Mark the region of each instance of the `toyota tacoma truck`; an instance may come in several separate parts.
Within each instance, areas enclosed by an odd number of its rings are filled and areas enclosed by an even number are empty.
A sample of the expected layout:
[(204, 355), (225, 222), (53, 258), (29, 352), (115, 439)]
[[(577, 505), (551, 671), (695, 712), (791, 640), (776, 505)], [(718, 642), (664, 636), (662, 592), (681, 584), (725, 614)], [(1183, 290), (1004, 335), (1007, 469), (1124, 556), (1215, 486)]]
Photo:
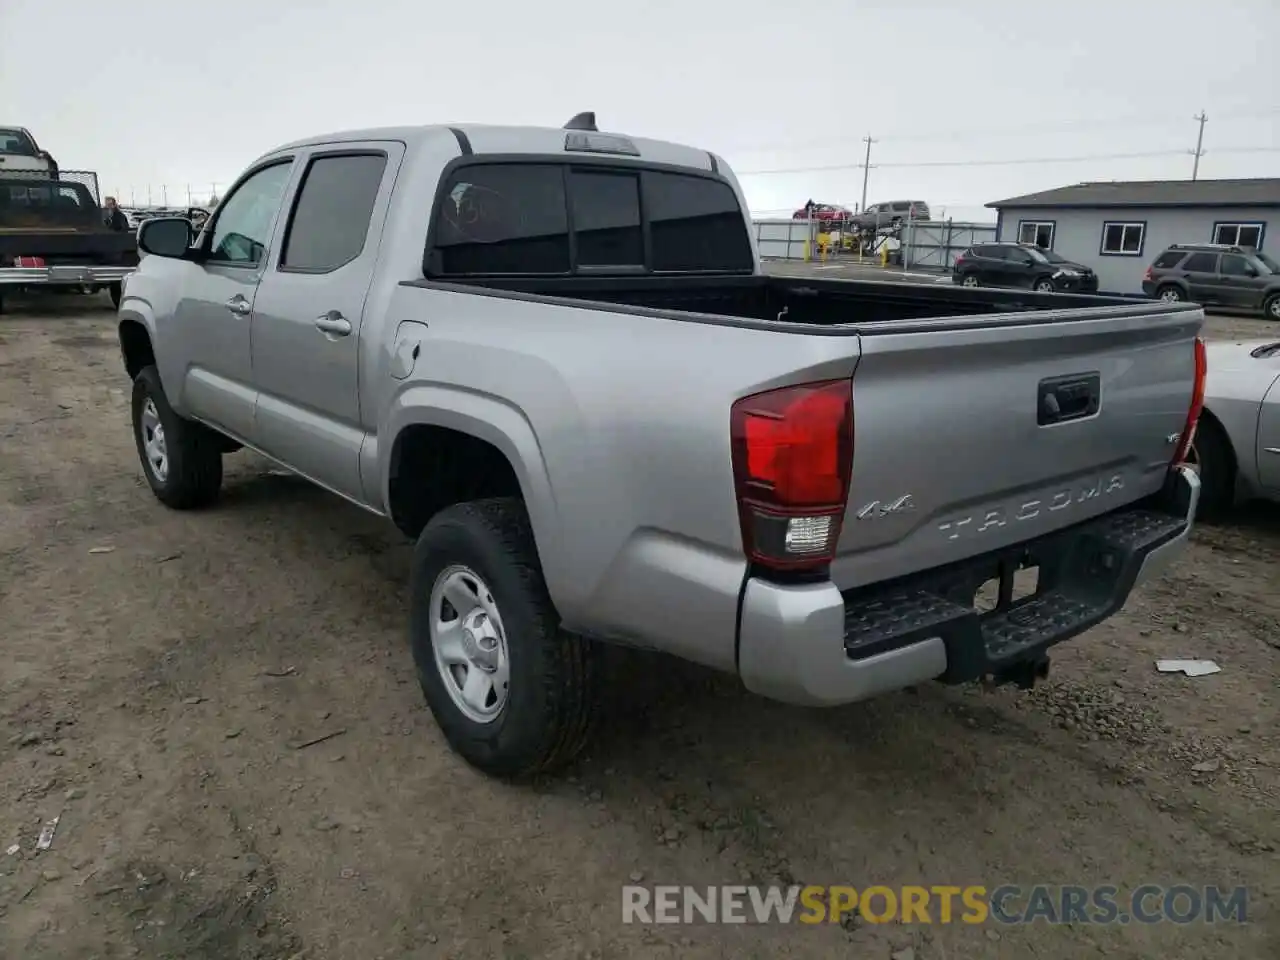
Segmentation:
[(1160, 570), (1186, 545), (1200, 486), (1186, 455), (1200, 411), (1205, 366), (1200, 307), (1047, 293), (769, 276), (761, 270), (742, 193), (725, 160), (701, 149), (599, 131), (590, 113), (560, 128), (445, 126), (361, 130), (292, 142), (254, 161), (197, 234), (185, 219), (154, 219), (140, 226), (141, 267), (125, 281), (118, 335), (132, 389), (132, 423), (145, 480), (162, 504), (187, 511), (216, 500), (227, 454), (247, 447), (399, 527), (415, 544), (407, 609), (409, 643), (424, 696), (452, 748), (487, 774), (511, 779), (564, 764), (583, 746), (597, 707), (604, 643), (655, 649), (737, 675), (748, 690), (792, 704), (837, 706), (931, 680), (1030, 683), (1045, 673), (1048, 649), (1116, 613), (1136, 584)]

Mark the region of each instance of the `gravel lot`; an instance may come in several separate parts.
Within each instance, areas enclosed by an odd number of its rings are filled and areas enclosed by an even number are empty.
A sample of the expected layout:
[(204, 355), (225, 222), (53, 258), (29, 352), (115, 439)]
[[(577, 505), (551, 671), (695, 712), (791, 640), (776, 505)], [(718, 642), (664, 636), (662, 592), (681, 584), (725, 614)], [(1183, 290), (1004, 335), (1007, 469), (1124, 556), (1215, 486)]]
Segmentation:
[[(0, 319), (0, 743), (0, 957), (306, 960), (461, 957), (674, 957), (1043, 958), (1274, 958), (1280, 955), (1280, 733), (1280, 510), (1249, 507), (1223, 526), (1202, 529), (1181, 565), (1133, 598), (1122, 614), (1056, 653), (1051, 681), (1033, 692), (933, 686), (821, 713), (777, 706), (742, 693), (731, 680), (659, 658), (618, 652), (606, 721), (592, 752), (568, 778), (518, 789), (478, 777), (448, 752), (417, 691), (403, 630), (408, 546), (385, 524), (244, 454), (229, 458), (225, 501), (210, 512), (183, 515), (162, 509), (144, 485), (128, 425), (128, 392), (106, 303), (50, 300)], [(1247, 884), (1251, 890), (1249, 925), (972, 927), (853, 923), (806, 927), (622, 925), (620, 887), (641, 883), (1056, 884)], [(1195, 680), (1153, 671), (1157, 656), (1212, 657), (1223, 672)], [(1256, 320), (1211, 321), (1216, 336), (1269, 330)], [(50, 850), (34, 850), (42, 822), (60, 817)]]

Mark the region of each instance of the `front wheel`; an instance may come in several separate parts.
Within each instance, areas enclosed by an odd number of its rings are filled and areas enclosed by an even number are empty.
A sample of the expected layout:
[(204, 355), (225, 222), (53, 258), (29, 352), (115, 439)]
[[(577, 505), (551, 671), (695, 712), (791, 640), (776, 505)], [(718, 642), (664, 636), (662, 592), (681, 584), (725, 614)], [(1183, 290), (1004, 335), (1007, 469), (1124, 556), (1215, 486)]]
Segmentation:
[(108, 285), (109, 294), (114, 308), (119, 308), (122, 298), (122, 284), (119, 282), (115, 282)]
[(451, 748), (480, 771), (504, 779), (520, 779), (565, 765), (578, 755), (588, 739), (598, 711), (596, 652), (589, 641), (563, 630), (544, 582), (527, 513), (521, 500), (504, 498), (456, 504), (439, 513), (424, 528), (415, 547), (411, 576), (410, 640), (417, 674), (428, 705)]
[(1046, 293), (1053, 293), (1056, 289), (1052, 280), (1045, 278), (1037, 281), (1034, 285), (1035, 292)]
[(222, 481), (222, 457), (218, 436), (203, 425), (183, 418), (174, 412), (167, 401), (156, 367), (149, 366), (141, 370), (134, 382), (132, 394), (132, 415), (136, 446), (146, 479), (157, 499), (171, 508), (183, 510), (203, 507), (217, 499)]
[(1210, 520), (1219, 518), (1229, 510), (1234, 501), (1235, 477), (1235, 463), (1231, 445), (1224, 431), (1215, 420), (1202, 416), (1199, 422), (1188, 459), (1197, 468), (1202, 486), (1197, 513), (1199, 519)]

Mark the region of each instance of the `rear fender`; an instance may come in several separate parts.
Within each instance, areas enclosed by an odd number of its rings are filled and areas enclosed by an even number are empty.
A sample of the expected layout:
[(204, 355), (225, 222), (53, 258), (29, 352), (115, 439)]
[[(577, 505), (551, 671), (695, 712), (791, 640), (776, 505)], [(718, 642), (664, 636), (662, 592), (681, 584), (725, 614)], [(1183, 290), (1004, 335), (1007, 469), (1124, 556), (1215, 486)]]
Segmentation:
[[(378, 444), (377, 467), (378, 499), (389, 516), (391, 459), (396, 437), (407, 427), (417, 425), (442, 427), (459, 431), (490, 443), (507, 457), (519, 482), (532, 527), (544, 577), (553, 600), (566, 595), (559, 512), (541, 448), (532, 426), (522, 411), (511, 404), (492, 396), (458, 388), (427, 384), (407, 385), (393, 398), (386, 419), (378, 434), (386, 440)], [(373, 494), (372, 485), (366, 481), (366, 491)]]

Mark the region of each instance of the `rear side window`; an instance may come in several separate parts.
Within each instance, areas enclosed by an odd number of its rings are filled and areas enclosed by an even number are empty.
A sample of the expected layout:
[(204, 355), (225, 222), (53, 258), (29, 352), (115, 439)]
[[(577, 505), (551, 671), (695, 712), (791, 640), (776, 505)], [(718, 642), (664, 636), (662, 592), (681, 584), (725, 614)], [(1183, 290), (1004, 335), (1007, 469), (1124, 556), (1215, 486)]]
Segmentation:
[(1173, 267), (1180, 262), (1185, 254), (1181, 251), (1166, 251), (1159, 256), (1153, 263), (1153, 267), (1159, 269), (1168, 269)]
[(574, 170), (570, 175), (570, 194), (577, 247), (577, 263), (581, 266), (644, 266), (643, 234), (641, 226), (639, 178), (633, 174)]
[(377, 153), (368, 155), (320, 156), (311, 161), (298, 194), (280, 260), (281, 268), (309, 272), (330, 272), (357, 258), (364, 249), (376, 198), (386, 165), (386, 157)]
[(1190, 256), (1184, 265), (1183, 269), (1189, 272), (1216, 273), (1217, 269), (1218, 255), (1209, 253), (1195, 253)]
[(0, 153), (15, 155), (36, 157), (38, 152), (35, 145), (27, 135), (20, 130), (11, 128), (0, 128)]
[(657, 272), (750, 271), (754, 266), (749, 234), (734, 191), (722, 180), (650, 170), (588, 168), (580, 165), (511, 163), (468, 165), (458, 169), (437, 210), (433, 243), (425, 267), (433, 276), (563, 274), (579, 269), (640, 268)]
[(652, 239), (652, 268), (656, 271), (732, 271), (753, 269), (753, 258), (745, 222), (734, 191), (724, 182), (701, 177), (670, 173), (646, 172), (645, 177), (645, 201)]

